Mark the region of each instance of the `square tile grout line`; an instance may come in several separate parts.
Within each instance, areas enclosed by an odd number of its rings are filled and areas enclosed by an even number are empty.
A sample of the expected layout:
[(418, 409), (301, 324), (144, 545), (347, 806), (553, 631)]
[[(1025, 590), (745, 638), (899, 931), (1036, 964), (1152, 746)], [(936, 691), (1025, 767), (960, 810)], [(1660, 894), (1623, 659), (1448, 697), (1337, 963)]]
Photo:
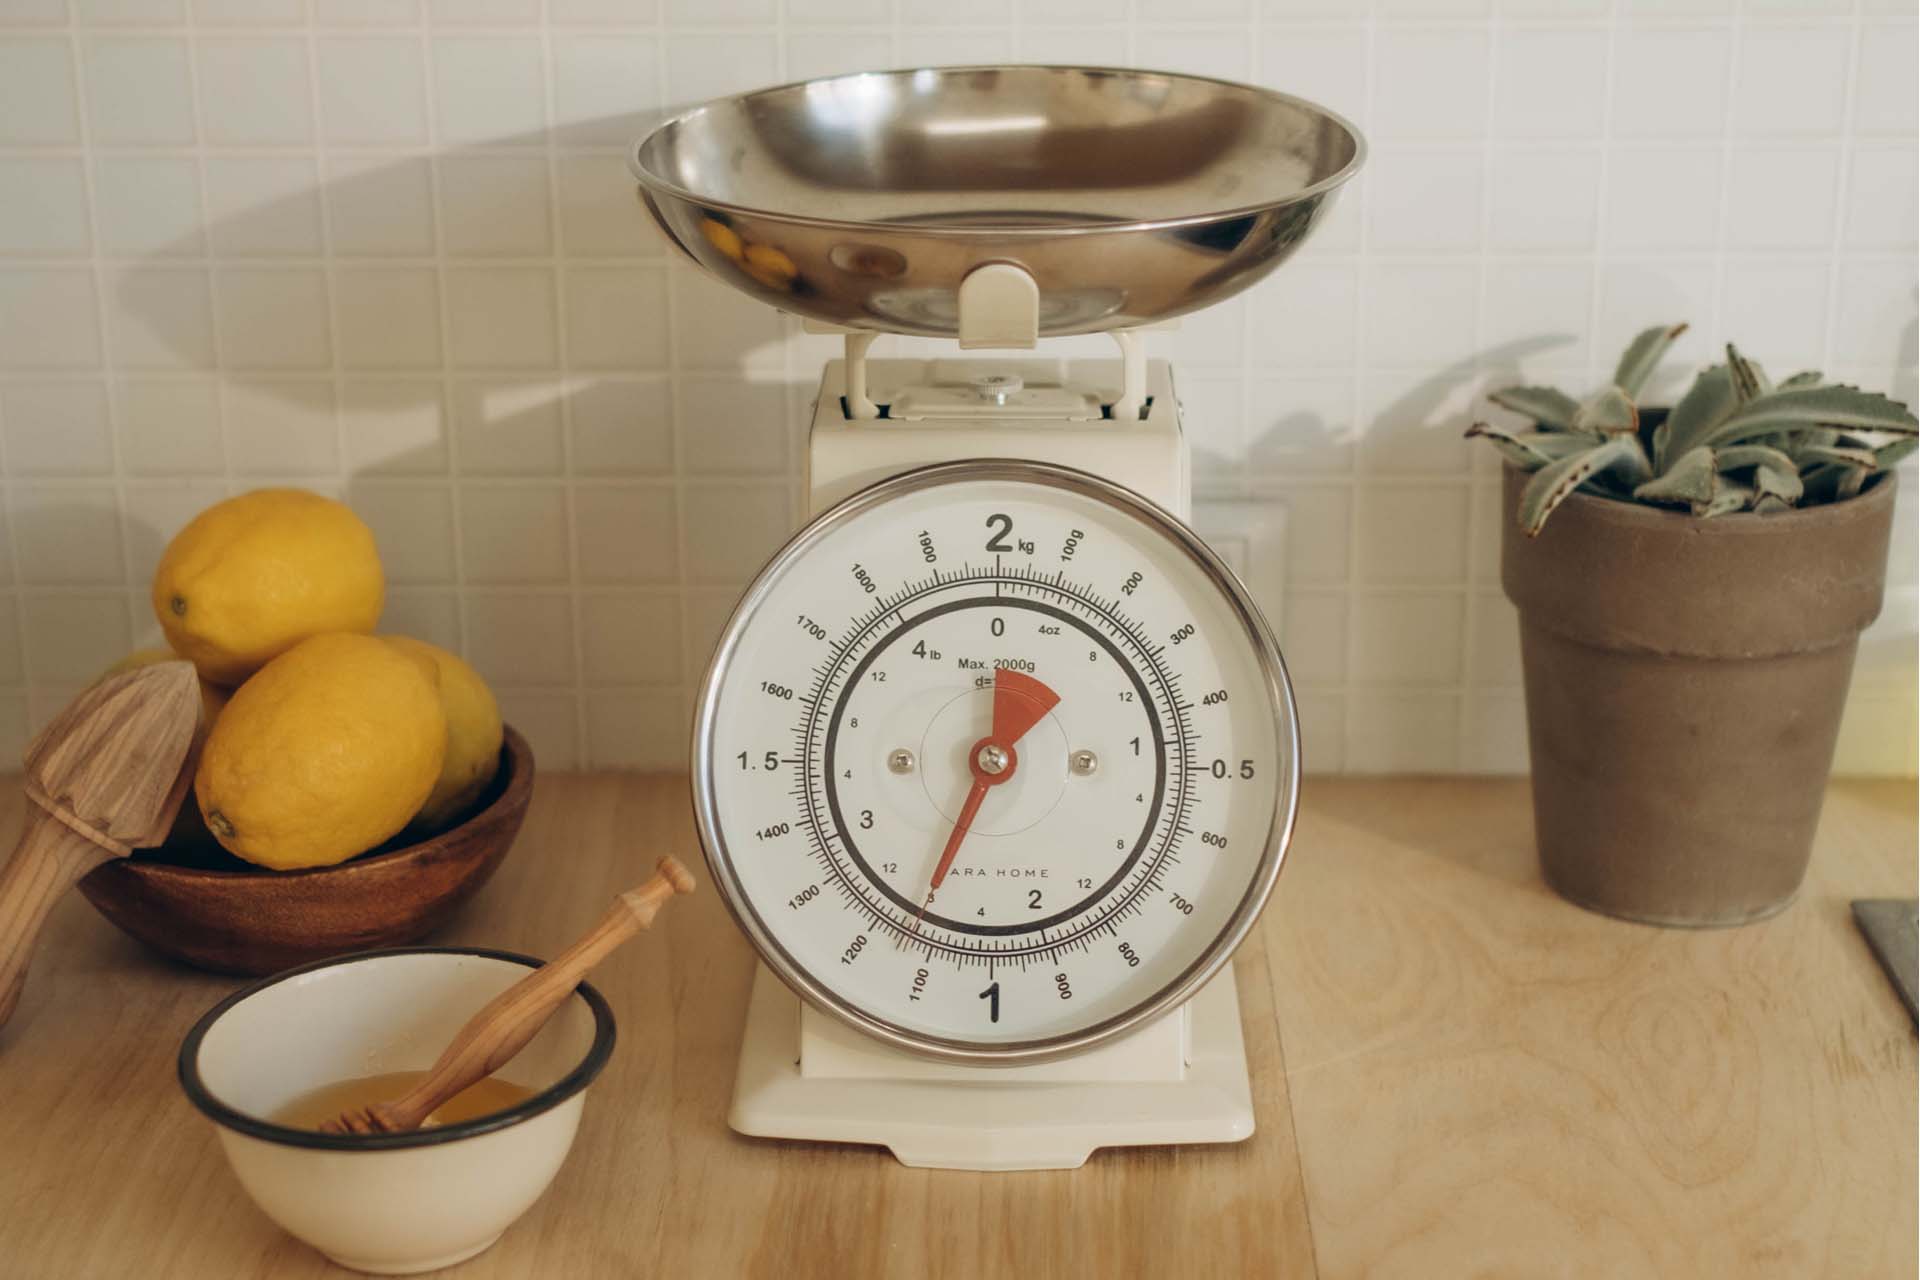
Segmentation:
[(1842, 269), (1845, 262), (1846, 224), (1850, 209), (1851, 181), (1856, 152), (1854, 130), (1858, 107), (1858, 72), (1866, 28), (1855, 5), (1847, 51), (1840, 126), (1837, 142), (1839, 152), (1836, 180), (1837, 193), (1827, 265), (1826, 312), (1823, 326), (1820, 370), (1832, 369), (1839, 313)]
[[(334, 467), (341, 501), (351, 505), (352, 489), (346, 436), (339, 275), (339, 266), (334, 250), (331, 201), (326, 198), (325, 187), (327, 171), (323, 162), (325, 125), (323, 121), (318, 47), (311, 21), (311, 0), (302, 5), (307, 22), (300, 36), (308, 79), (308, 106), (313, 143), (310, 169), (316, 184), (314, 194), (320, 240), (320, 252), (326, 300), (330, 410), (334, 431)], [(385, 572), (383, 567), (383, 613), (385, 604)]]
[[(118, 380), (107, 374), (102, 385), (107, 411), (112, 480), (117, 508), (116, 529), (122, 584), (126, 589), (129, 643), (138, 637), (132, 619), (137, 616), (127, 522), (127, 496), (120, 425), (125, 417), (119, 405)], [(96, 321), (99, 330), (103, 371), (114, 368), (115, 336), (110, 332), (105, 283), (101, 266), (96, 262), (90, 277), (93, 287)], [(97, 250), (100, 240), (95, 180), (91, 164), (81, 163), (89, 242)], [(78, 49), (71, 46), (74, 71), (76, 111), (82, 144), (91, 138), (92, 128), (87, 99), (81, 87), (85, 82)], [(13, 503), (9, 485), (9, 506)]]
[(584, 613), (580, 574), (579, 491), (575, 486), (572, 345), (569, 323), (566, 242), (559, 192), (559, 161), (555, 145), (559, 123), (552, 24), (542, 20), (539, 35), (542, 59), (543, 169), (546, 180), (546, 204), (552, 267), (552, 300), (558, 374), (555, 380), (558, 402), (566, 555), (574, 756), (575, 762), (591, 764), (584, 667)]
[[(115, 531), (121, 574), (121, 600), (126, 645), (132, 647), (139, 635), (131, 561), (126, 509), (126, 490), (121, 444), (123, 418), (114, 371), (117, 336), (109, 320), (106, 283), (97, 260), (89, 274), (92, 287), (112, 459), (112, 482), (116, 500)], [(68, 39), (73, 79), (76, 121), (83, 149), (89, 142), (93, 132), (86, 63), (78, 40)], [(97, 249), (100, 241), (92, 164), (82, 161), (90, 243)], [(24, 587), (23, 568), (18, 562), (12, 477), (9, 469), (7, 491), (9, 541), (15, 546), (15, 587)], [(23, 664), (31, 659), (23, 631), (21, 652)], [(22, 597), (15, 606), (24, 627), (25, 601)], [(197, 86), (194, 91), (196, 137), (199, 131)], [(150, 599), (150, 592), (141, 592), (140, 596)]]
[[(1343, 685), (1349, 690), (1341, 697), (1341, 732), (1339, 772), (1350, 772), (1355, 764), (1356, 698), (1351, 689), (1359, 652), (1354, 601), (1359, 585), (1360, 493), (1363, 477), (1361, 458), (1366, 432), (1360, 418), (1373, 407), (1366, 399), (1368, 365), (1366, 357), (1370, 318), (1365, 307), (1356, 307), (1353, 334), (1355, 437), (1346, 490), (1346, 624), (1344, 630)], [(1364, 298), (1372, 264), (1367, 251), (1371, 238), (1368, 215), (1374, 199), (1371, 187), (1362, 180), (1355, 194), (1358, 198), (1354, 288)], [(1365, 83), (1362, 91), (1360, 117), (1371, 122), (1376, 117), (1378, 89), (1376, 58), (1379, 45), (1379, 20), (1373, 6), (1369, 5), (1365, 25)]]
[(226, 344), (221, 318), (217, 265), (220, 260), (210, 234), (213, 223), (208, 169), (207, 112), (196, 46), (188, 36), (188, 80), (192, 103), (195, 139), (193, 149), (199, 220), (196, 232), (207, 254), (203, 274), (207, 291), (207, 316), (210, 327), (211, 369), (221, 451), (224, 492), (231, 497), (236, 485), (233, 444), (235, 432), (230, 406)]
[(1712, 259), (1712, 288), (1708, 322), (1713, 336), (1725, 341), (1726, 331), (1724, 309), (1728, 263), (1726, 249), (1733, 208), (1733, 169), (1736, 152), (1735, 110), (1745, 50), (1746, 14), (1743, 7), (1732, 15), (1727, 28), (1729, 34), (1728, 69), (1721, 110), (1721, 187), (1716, 221), (1715, 250)]
[(463, 475), (453, 374), (453, 332), (445, 249), (446, 240), (445, 199), (438, 158), (443, 153), (439, 95), (432, 90), (437, 75), (432, 40), (422, 33), (415, 39), (422, 72), (424, 114), (427, 133), (427, 149), (423, 156), (428, 182), (429, 224), (432, 230), (441, 364), (438, 374), (438, 413), (450, 487), (450, 514), (456, 643), (462, 659), (472, 663), (472, 633), (463, 493)]
[[(1511, 30), (1497, 10), (1489, 22), (1490, 61), (1487, 86), (1488, 128), (1482, 142), (1483, 181), (1477, 231), (1478, 256), (1474, 334), (1474, 380), (1479, 393), (1485, 394), (1483, 354), (1487, 344), (1487, 316), (1492, 215), (1492, 182), (1496, 151), (1498, 96), (1504, 34)], [(1476, 611), (1473, 606), (1473, 593), (1479, 570), (1475, 544), (1480, 532), (1474, 520), (1474, 458), (1467, 457), (1469, 479), (1466, 495), (1463, 575), (1466, 581), (1460, 624), (1460, 650), (1456, 675), (1464, 690), (1455, 706), (1453, 759), (1449, 767), (1457, 770), (1466, 758), (1473, 701), (1473, 655), (1477, 638)], [(1611, 83), (1612, 26), (1609, 22), (1609, 56), (1604, 72), (1603, 86)], [(1593, 195), (1597, 204), (1604, 201), (1605, 179), (1604, 169)], [(1603, 90), (1602, 123), (1611, 98)]]
[[(679, 273), (686, 269), (675, 260), (669, 246), (663, 275), (668, 365), (664, 388), (668, 397), (673, 484), (675, 583), (679, 599), (678, 617), (680, 678), (677, 686), (683, 721), (691, 700), (690, 691), (704, 674), (697, 668), (694, 622), (687, 600), (690, 584), (687, 511), (686, 425), (683, 414)], [(668, 41), (663, 37), (655, 43), (656, 84), (659, 90), (654, 112), (661, 115), (672, 93), (669, 75)]]

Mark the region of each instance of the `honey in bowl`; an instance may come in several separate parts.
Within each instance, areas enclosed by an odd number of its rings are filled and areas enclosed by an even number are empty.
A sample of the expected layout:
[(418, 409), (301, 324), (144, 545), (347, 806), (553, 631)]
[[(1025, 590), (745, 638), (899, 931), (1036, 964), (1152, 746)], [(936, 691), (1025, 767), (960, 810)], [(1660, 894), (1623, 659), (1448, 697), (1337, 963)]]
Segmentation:
[[(400, 1098), (428, 1075), (424, 1069), (380, 1074), (326, 1084), (294, 1098), (271, 1115), (272, 1122), (289, 1128), (319, 1131), (322, 1125), (343, 1113)], [(495, 1077), (486, 1077), (460, 1092), (429, 1114), (420, 1127), (426, 1129), (478, 1119), (517, 1105), (532, 1096), (535, 1090)]]

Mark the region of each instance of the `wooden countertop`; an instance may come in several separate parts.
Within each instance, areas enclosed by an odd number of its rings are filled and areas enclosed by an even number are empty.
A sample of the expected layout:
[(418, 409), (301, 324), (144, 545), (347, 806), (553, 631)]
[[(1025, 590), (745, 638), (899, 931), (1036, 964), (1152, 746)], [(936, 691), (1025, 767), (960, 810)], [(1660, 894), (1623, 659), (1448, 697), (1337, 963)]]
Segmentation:
[[(711, 891), (684, 903), (595, 978), (618, 1014), (621, 1039), (555, 1187), (491, 1251), (449, 1273), (463, 1277), (718, 1276), (1410, 1276), (1914, 1276), (1916, 1268), (1916, 1053), (1911, 1023), (1849, 920), (1850, 898), (1915, 894), (1915, 790), (1911, 784), (1841, 784), (1831, 793), (1811, 876), (1799, 902), (1775, 920), (1735, 931), (1681, 933), (1621, 924), (1567, 906), (1543, 887), (1534, 865), (1525, 784), (1474, 780), (1313, 780), (1275, 904), (1236, 961), (1260, 1130), (1238, 1147), (1098, 1153), (1080, 1172), (985, 1175), (907, 1170), (876, 1149), (750, 1141), (724, 1124), (752, 957)], [(75, 895), (58, 909), (14, 1023), (0, 1037), (0, 1275), (30, 1277), (343, 1276), (258, 1214), (226, 1169), (210, 1125), (181, 1097), (172, 1068), (180, 1038), (199, 1014), (237, 984), (162, 963), (117, 933)], [(518, 849), (448, 937), (549, 954), (664, 852), (693, 850), (684, 778), (560, 774), (542, 778)], [(11, 787), (0, 826), (9, 846), (21, 815)]]

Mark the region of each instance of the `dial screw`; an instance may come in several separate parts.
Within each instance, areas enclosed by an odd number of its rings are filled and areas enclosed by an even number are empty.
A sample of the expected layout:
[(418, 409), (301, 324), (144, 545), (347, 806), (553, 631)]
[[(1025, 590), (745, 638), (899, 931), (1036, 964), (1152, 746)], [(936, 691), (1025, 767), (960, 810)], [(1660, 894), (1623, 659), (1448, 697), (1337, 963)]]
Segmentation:
[(980, 768), (986, 774), (996, 776), (1005, 771), (1010, 762), (1010, 756), (1007, 750), (998, 744), (988, 743), (980, 748), (976, 758)]
[(899, 748), (890, 752), (887, 761), (889, 770), (896, 775), (904, 775), (912, 773), (916, 765), (916, 759), (914, 754), (911, 750), (904, 748)]
[(1098, 758), (1092, 750), (1081, 749), (1071, 752), (1069, 759), (1069, 766), (1072, 773), (1081, 777), (1092, 776), (1098, 770)]

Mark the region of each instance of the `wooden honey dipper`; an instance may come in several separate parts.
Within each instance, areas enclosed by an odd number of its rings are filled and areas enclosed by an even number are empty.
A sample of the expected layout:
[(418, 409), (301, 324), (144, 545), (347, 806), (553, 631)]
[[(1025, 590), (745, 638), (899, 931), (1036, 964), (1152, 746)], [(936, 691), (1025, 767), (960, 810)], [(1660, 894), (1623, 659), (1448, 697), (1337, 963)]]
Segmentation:
[(588, 973), (611, 952), (649, 926), (662, 907), (676, 895), (694, 892), (694, 878), (676, 858), (662, 857), (654, 875), (642, 885), (620, 894), (600, 922), (562, 953), (498, 995), (465, 1023), (425, 1077), (397, 1100), (349, 1110), (323, 1124), (320, 1131), (339, 1134), (371, 1134), (409, 1131), (418, 1128), (437, 1107), (504, 1066), (530, 1041)]

